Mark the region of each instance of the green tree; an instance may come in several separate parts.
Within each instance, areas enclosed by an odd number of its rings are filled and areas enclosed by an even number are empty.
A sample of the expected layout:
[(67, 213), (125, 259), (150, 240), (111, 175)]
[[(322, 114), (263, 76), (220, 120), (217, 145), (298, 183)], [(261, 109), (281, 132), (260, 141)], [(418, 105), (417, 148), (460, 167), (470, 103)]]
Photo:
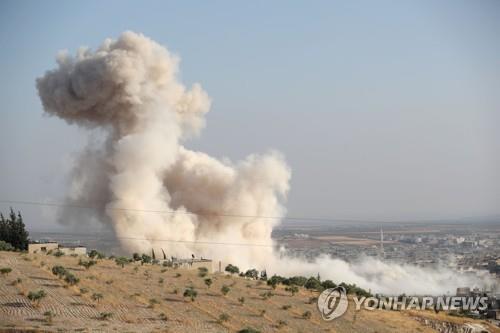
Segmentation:
[(0, 268), (0, 273), (3, 275), (7, 275), (13, 270), (9, 267), (2, 267), (4, 268)]
[(225, 296), (230, 292), (230, 288), (226, 285), (223, 285), (221, 289), (221, 293)]
[(28, 237), (29, 235), (25, 228), (25, 225), (23, 221), (23, 218), (20, 212), (15, 213), (12, 207), (10, 209), (9, 218), (5, 219), (4, 215), (0, 213), (0, 240), (11, 244), (15, 248), (19, 250), (27, 250), (29, 241)]
[(238, 267), (231, 264), (230, 264), (226, 266), (225, 271), (230, 273), (233, 274), (237, 274), (239, 273), (239, 269)]
[(123, 268), (124, 268), (125, 265), (129, 263), (129, 259), (125, 257), (121, 256), (122, 257), (119, 257), (115, 259), (115, 263)]
[(104, 296), (100, 293), (93, 293), (91, 297), (92, 299), (93, 300), (97, 302), (98, 304), (99, 302), (103, 297)]
[(36, 307), (38, 307), (41, 300), (42, 299), (46, 296), (46, 292), (42, 289), (41, 289), (37, 291), (30, 291), (28, 294), (28, 299), (34, 303)]
[(194, 301), (197, 296), (197, 291), (192, 287), (190, 287), (186, 289), (183, 294), (184, 297), (189, 297), (193, 303)]

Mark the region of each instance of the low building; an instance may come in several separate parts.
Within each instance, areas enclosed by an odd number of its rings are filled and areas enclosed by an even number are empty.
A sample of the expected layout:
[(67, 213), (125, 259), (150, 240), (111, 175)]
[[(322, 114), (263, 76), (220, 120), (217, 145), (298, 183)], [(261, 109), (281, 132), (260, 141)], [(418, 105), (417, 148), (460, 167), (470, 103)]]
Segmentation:
[(75, 254), (80, 255), (86, 255), (86, 247), (78, 245), (63, 245), (56, 242), (34, 242), (28, 244), (28, 253), (46, 253), (52, 251), (58, 250), (67, 255)]
[(45, 253), (52, 250), (56, 250), (59, 246), (58, 243), (54, 242), (45, 242), (41, 243), (29, 243), (28, 246), (28, 253)]
[(59, 245), (59, 251), (63, 252), (66, 255), (76, 254), (79, 255), (86, 255), (86, 247), (85, 247), (78, 245)]

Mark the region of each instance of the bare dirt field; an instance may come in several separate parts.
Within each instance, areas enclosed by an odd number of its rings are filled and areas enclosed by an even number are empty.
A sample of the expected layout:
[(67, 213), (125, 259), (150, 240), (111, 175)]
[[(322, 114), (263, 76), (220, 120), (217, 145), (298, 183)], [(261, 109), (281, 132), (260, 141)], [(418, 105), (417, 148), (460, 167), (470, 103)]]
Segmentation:
[[(66, 256), (58, 257), (42, 254), (24, 254), (0, 251), (0, 268), (7, 267), (12, 269), (11, 273), (0, 275), (0, 332), (236, 332), (248, 326), (262, 332), (436, 332), (415, 319), (415, 314), (393, 311), (354, 311), (351, 306), (345, 315), (330, 322), (323, 321), (316, 308), (316, 302), (309, 302), (311, 297), (316, 297), (317, 293), (302, 289), (293, 296), (279, 285), (275, 291), (262, 282), (218, 273), (206, 276), (214, 281), (209, 288), (197, 271), (168, 268), (157, 265), (142, 265), (138, 263), (131, 263), (122, 268), (112, 260), (103, 259), (87, 270), (78, 264), (79, 258)], [(79, 283), (71, 286), (50, 272), (55, 265), (61, 265), (79, 278)], [(47, 295), (37, 304), (27, 299), (28, 292), (44, 289)], [(182, 296), (187, 287), (193, 287), (198, 293), (194, 301)], [(228, 285), (230, 290), (226, 296), (221, 294), (222, 285)], [(261, 294), (273, 291), (274, 296), (264, 299)], [(309, 311), (311, 318), (304, 318), (303, 314)], [(48, 310), (54, 315), (51, 321), (47, 314)], [(96, 294), (102, 294), (101, 300), (94, 299)]]

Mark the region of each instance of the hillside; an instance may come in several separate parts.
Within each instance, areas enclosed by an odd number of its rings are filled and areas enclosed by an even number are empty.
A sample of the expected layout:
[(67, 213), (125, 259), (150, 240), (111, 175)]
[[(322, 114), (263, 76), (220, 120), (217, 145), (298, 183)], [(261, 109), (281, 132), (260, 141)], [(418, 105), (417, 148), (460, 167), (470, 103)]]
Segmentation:
[[(168, 268), (157, 265), (126, 264), (123, 269), (112, 260), (103, 259), (87, 270), (78, 264), (79, 258), (66, 256), (58, 257), (42, 254), (24, 254), (0, 251), (0, 268), (7, 267), (12, 269), (11, 273), (0, 275), (0, 331), (27, 331), (132, 332), (233, 332), (249, 327), (266, 332), (436, 332), (407, 313), (391, 311), (362, 311), (355, 314), (351, 307), (344, 316), (331, 322), (322, 321), (316, 309), (316, 303), (308, 300), (318, 294), (301, 288), (297, 294), (293, 296), (279, 285), (273, 296), (265, 300), (261, 295), (273, 289), (261, 282), (223, 274), (208, 274), (214, 283), (208, 288), (197, 271)], [(76, 285), (71, 286), (50, 272), (55, 265), (63, 266), (80, 279)], [(29, 292), (43, 289), (47, 294), (38, 305), (28, 299)], [(198, 293), (194, 301), (182, 296), (184, 292), (191, 285)], [(231, 288), (226, 296), (222, 296), (221, 289), (224, 284)], [(309, 310), (311, 318), (303, 318), (303, 314)], [(103, 299), (95, 300), (94, 294), (101, 294)], [(54, 314), (51, 321), (47, 311)]]

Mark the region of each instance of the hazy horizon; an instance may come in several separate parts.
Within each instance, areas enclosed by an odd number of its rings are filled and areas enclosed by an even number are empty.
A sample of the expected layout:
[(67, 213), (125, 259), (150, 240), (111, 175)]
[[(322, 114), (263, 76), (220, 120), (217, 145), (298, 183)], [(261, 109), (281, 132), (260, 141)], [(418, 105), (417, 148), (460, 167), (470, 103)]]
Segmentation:
[[(500, 216), (500, 94), (500, 46), (495, 41), (500, 29), (500, 6), (495, 0), (474, 3), (462, 1), (423, 2), (320, 2), (312, 4), (254, 2), (250, 4), (202, 3), (195, 7), (171, 3), (130, 4), (126, 7), (112, 1), (103, 5), (96, 1), (68, 4), (62, 2), (38, 3), (3, 1), (0, 5), (0, 40), (5, 51), (0, 55), (2, 115), (0, 179), (1, 200), (62, 203), (67, 192), (69, 172), (77, 154), (87, 143), (88, 132), (44, 114), (35, 87), (35, 80), (55, 65), (55, 54), (66, 48), (71, 55), (83, 44), (96, 49), (105, 38), (117, 38), (123, 30), (132, 30), (149, 36), (180, 56), (180, 77), (187, 85), (199, 81), (212, 99), (212, 107), (206, 116), (207, 124), (198, 137), (185, 143), (188, 148), (222, 158), (238, 160), (249, 154), (274, 149), (282, 152), (291, 170), (291, 184), (286, 205), (288, 216), (381, 221), (441, 220)], [(58, 228), (53, 209), (0, 202), (0, 211), (6, 213), (10, 205), (23, 212), (28, 227), (34, 230)]]

